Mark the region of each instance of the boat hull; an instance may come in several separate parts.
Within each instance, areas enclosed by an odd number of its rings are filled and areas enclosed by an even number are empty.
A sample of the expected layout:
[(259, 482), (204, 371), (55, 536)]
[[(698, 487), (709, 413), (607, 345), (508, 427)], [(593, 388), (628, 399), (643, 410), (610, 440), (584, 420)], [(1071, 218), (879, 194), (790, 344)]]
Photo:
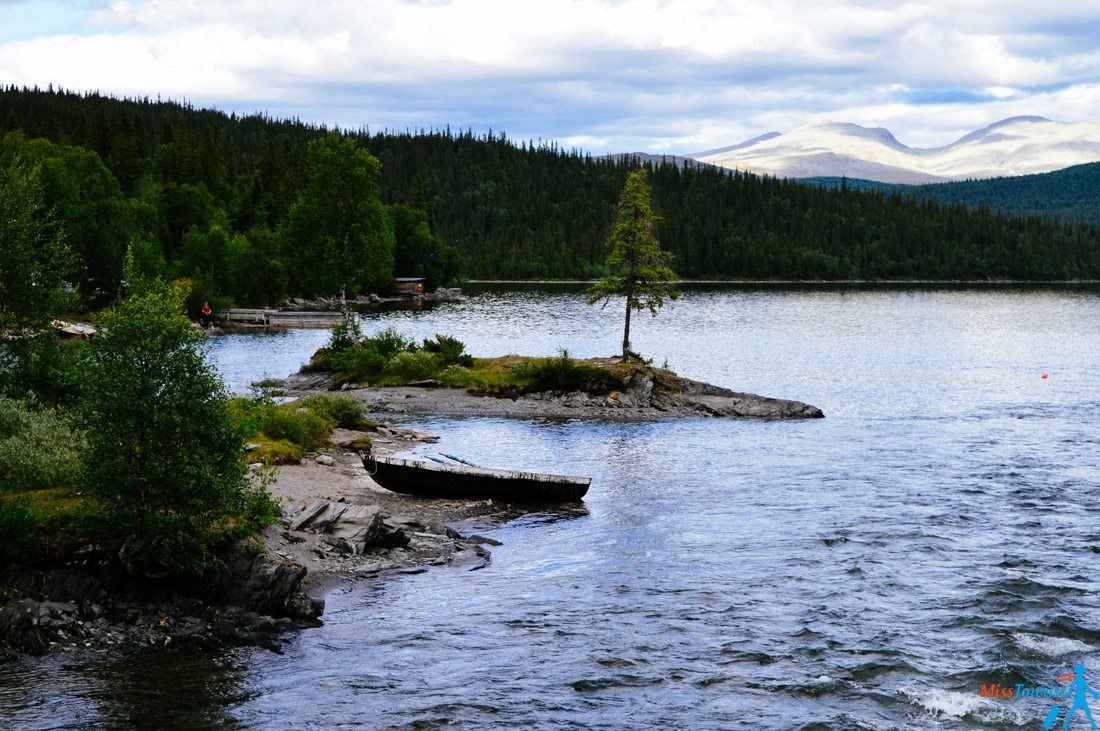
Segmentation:
[(506, 502), (569, 502), (581, 500), (588, 491), (590, 478), (476, 468), (462, 465), (445, 465), (408, 460), (363, 456), (363, 463), (372, 479), (384, 488), (398, 493), (423, 497), (450, 499), (487, 499)]

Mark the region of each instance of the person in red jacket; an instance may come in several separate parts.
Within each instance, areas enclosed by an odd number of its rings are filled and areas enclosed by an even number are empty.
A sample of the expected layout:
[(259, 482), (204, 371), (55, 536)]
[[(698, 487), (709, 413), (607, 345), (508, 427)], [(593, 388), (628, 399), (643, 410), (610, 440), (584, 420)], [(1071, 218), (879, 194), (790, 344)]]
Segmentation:
[(201, 309), (201, 313), (200, 322), (204, 328), (209, 328), (211, 323), (211, 318), (212, 310), (208, 302), (205, 301)]

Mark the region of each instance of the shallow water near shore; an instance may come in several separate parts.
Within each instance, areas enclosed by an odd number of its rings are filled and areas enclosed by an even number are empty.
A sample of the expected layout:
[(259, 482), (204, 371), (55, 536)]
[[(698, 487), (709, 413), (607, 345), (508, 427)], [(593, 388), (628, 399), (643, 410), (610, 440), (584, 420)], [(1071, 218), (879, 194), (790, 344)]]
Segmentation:
[[(466, 418), (406, 420), (443, 438), (416, 451), (456, 453), (480, 464), (593, 476), (584, 506), (481, 520), (455, 527), (500, 539), (490, 567), (474, 572), (443, 568), (349, 585), (329, 594), (324, 626), (295, 636), (281, 657), (262, 650), (154, 653), (121, 659), (86, 656), (16, 662), (0, 671), (0, 727), (37, 729), (143, 725), (164, 728), (858, 728), (1039, 728), (1050, 700), (982, 698), (981, 685), (1049, 686), (1076, 661), (1084, 661), (1092, 688), (1100, 684), (1100, 288), (926, 288), (824, 287), (815, 289), (696, 287), (656, 318), (636, 318), (634, 348), (684, 375), (740, 390), (805, 401), (824, 409), (826, 419), (796, 422), (695, 419), (642, 424)], [(366, 333), (391, 325), (417, 338), (453, 333), (476, 355), (553, 354), (562, 346), (579, 358), (615, 352), (622, 313), (585, 306), (578, 288), (498, 288), (427, 310), (363, 314)], [(236, 391), (259, 377), (294, 371), (327, 336), (322, 330), (215, 340), (212, 353)], [(1070, 728), (1088, 726), (1079, 713)]]

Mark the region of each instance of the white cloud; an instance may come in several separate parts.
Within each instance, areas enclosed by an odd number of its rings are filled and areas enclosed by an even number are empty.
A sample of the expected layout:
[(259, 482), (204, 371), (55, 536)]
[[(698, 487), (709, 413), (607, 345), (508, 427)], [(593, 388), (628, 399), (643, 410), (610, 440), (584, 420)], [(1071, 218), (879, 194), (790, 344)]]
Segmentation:
[(542, 138), (593, 149), (686, 152), (727, 145), (773, 129), (784, 130), (825, 118), (889, 127), (907, 144), (940, 144), (1012, 113), (1038, 114), (1068, 121), (1100, 117), (1100, 53), (1094, 49), (1100, 14), (1091, 2), (918, 1), (852, 0), (828, 4), (803, 0), (622, 0), (552, 0), (535, 4), (493, 0), (236, 0), (228, 2), (193, 0), (122, 0), (106, 6), (88, 4), (79, 35), (40, 33), (0, 44), (0, 80), (133, 95), (158, 95), (247, 112), (259, 109), (347, 127), (451, 126), (503, 130), (514, 138)]

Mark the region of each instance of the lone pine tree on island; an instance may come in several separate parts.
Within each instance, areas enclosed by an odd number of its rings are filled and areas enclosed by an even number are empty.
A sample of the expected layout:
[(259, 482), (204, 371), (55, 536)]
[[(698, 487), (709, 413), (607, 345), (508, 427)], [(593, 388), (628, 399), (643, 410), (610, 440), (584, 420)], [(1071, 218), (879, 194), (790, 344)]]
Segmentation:
[(588, 289), (588, 304), (609, 300), (615, 296), (625, 296), (626, 304), (622, 352), (623, 361), (631, 357), (630, 337), (631, 310), (648, 309), (654, 317), (667, 298), (675, 301), (679, 295), (672, 284), (676, 274), (667, 266), (673, 255), (662, 250), (653, 230), (655, 223), (660, 219), (653, 212), (650, 205), (651, 192), (646, 180), (646, 169), (639, 169), (629, 175), (621, 193), (617, 209), (619, 218), (607, 242), (611, 250), (605, 263), (612, 273)]

